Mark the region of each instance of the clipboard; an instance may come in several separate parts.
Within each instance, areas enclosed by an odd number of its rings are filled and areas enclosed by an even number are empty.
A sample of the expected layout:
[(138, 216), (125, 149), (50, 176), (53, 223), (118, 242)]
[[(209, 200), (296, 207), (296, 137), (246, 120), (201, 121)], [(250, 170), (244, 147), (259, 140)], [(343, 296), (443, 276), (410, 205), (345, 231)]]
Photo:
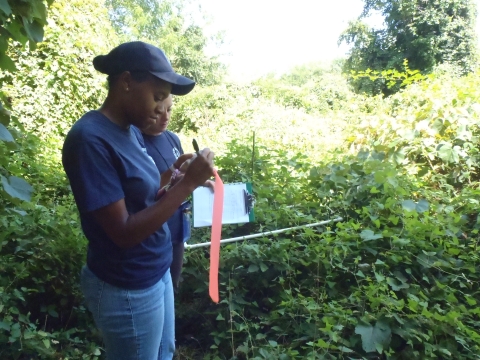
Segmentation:
[[(224, 194), (223, 205), (222, 224), (231, 224), (252, 222), (255, 220), (254, 209), (255, 199), (252, 190), (252, 183), (231, 183), (229, 184), (224, 184)], [(212, 226), (213, 202), (213, 193), (211, 189), (204, 187), (198, 187), (193, 193), (193, 227)]]
[(253, 196), (252, 184), (250, 183), (246, 183), (246, 189), (244, 189), (244, 201), (245, 213), (249, 215), (249, 222), (253, 222), (254, 220), (254, 213), (253, 209), (255, 201), (254, 194)]

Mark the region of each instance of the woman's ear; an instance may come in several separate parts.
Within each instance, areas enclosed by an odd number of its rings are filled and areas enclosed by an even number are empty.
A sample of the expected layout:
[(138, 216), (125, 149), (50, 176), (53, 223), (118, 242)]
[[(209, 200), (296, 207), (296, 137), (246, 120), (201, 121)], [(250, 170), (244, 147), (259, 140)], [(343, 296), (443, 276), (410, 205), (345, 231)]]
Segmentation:
[(120, 75), (117, 84), (119, 86), (119, 90), (125, 92), (129, 92), (132, 87), (131, 85), (133, 80), (130, 72), (128, 71), (126, 71), (121, 74)]

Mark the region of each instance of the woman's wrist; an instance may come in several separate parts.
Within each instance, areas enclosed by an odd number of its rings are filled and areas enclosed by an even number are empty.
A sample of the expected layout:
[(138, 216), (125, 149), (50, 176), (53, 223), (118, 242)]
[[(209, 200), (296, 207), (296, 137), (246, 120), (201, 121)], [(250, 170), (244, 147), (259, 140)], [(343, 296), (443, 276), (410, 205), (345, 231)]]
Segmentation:
[(186, 189), (187, 193), (190, 194), (199, 186), (189, 179), (187, 179), (183, 176), (178, 182), (176, 185), (181, 185), (179, 186), (185, 189)]

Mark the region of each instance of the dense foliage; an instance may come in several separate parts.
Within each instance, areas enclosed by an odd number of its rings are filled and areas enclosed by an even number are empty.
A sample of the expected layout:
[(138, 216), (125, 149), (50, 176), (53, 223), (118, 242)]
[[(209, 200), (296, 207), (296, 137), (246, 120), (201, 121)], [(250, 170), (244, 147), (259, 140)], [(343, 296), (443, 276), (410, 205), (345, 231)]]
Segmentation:
[[(26, 0), (18, 2), (4, 0), (0, 4), (0, 70), (12, 72), (16, 71), (16, 65), (7, 52), (12, 40), (24, 47), (28, 41), (30, 48), (35, 48), (36, 43), (43, 40), (44, 29), (47, 13), (45, 1), (36, 1)], [(10, 118), (10, 100), (3, 91), (4, 82), (0, 80), (0, 153), (1, 157), (0, 168), (1, 183), (0, 184), (0, 191), (3, 195), (13, 199), (30, 200), (30, 187), (23, 179), (16, 176), (14, 167), (10, 164), (8, 155), (10, 151), (16, 147), (15, 138), (7, 128), (11, 120), (15, 121), (15, 118)], [(0, 211), (2, 211), (4, 206), (0, 202)], [(47, 2), (52, 4), (52, 0)]]
[[(175, 101), (171, 129), (179, 132), (187, 152), (192, 137), (215, 150), (217, 166), (225, 182), (252, 181), (256, 198), (256, 223), (223, 227), (223, 238), (249, 234), (342, 217), (340, 222), (223, 246), (221, 250), (220, 304), (213, 304), (208, 297), (208, 248), (187, 250), (183, 280), (176, 300), (178, 359), (479, 359), (480, 350), (480, 303), (478, 234), (479, 176), (480, 73), (462, 76), (438, 68), (431, 77), (420, 76), (405, 63), (400, 70), (384, 69), (367, 75), (402, 84), (403, 90), (387, 98), (360, 95), (351, 91), (338, 63), (331, 65), (311, 64), (299, 67), (280, 77), (268, 76), (246, 85), (227, 83), (197, 87), (193, 93)], [(91, 57), (107, 50), (125, 35), (111, 26), (112, 8), (102, 7), (104, 0), (57, 0), (51, 4), (43, 41), (35, 48), (11, 41), (7, 54), (16, 63), (17, 71), (1, 71), (2, 92), (12, 101), (11, 123), (3, 123), (11, 139), (0, 138), (1, 175), (27, 180), (32, 188), (31, 200), (21, 192), (1, 193), (0, 209), (0, 359), (103, 359), (102, 343), (78, 289), (78, 273), (84, 261), (86, 242), (82, 234), (76, 208), (60, 163), (60, 147), (67, 130), (82, 113), (98, 106), (105, 94), (104, 78), (92, 70)], [(191, 243), (209, 240), (209, 229), (194, 229)], [(150, 2), (116, 1), (117, 6), (146, 4)]]
[[(468, 0), (437, 0), (433, 1), (411, 0), (392, 1), (388, 0), (366, 0), (363, 12), (359, 19), (350, 23), (348, 27), (340, 37), (339, 42), (345, 42), (352, 45), (350, 53), (345, 63), (346, 71), (385, 70), (403, 70), (403, 65), (405, 58), (412, 69), (427, 73), (432, 71), (436, 65), (446, 63), (457, 66), (460, 72), (464, 74), (472, 71), (476, 65), (476, 37), (475, 32), (476, 12), (474, 1)], [(363, 79), (358, 79), (354, 83), (358, 90), (376, 94), (380, 92), (389, 93), (398, 89), (389, 89), (380, 80), (373, 84)], [(372, 28), (365, 23), (364, 19), (373, 14), (380, 14), (383, 18), (384, 22), (383, 26)]]
[[(478, 314), (479, 291), (478, 286), (478, 161), (479, 75), (456, 79), (444, 76), (415, 85), (389, 99), (370, 98), (371, 106), (352, 112), (351, 123), (344, 125), (345, 143), (337, 150), (308, 152), (308, 142), (321, 140), (305, 135), (301, 154), (288, 153), (289, 145), (276, 146), (273, 139), (260, 137), (254, 164), (254, 189), (259, 200), (256, 206), (258, 222), (253, 229), (251, 225), (228, 228), (224, 237), (280, 228), (342, 216), (343, 222), (319, 228), (222, 247), (222, 303), (216, 307), (204, 297), (207, 285), (208, 251), (193, 250), (189, 253), (185, 280), (179, 302), (180, 332), (196, 339), (185, 339), (207, 358), (303, 359), (376, 358), (384, 357), (401, 359), (424, 358), (476, 359), (480, 345)], [(229, 143), (228, 150), (217, 162), (224, 178), (234, 182), (251, 179), (251, 148), (247, 141)], [(290, 132), (295, 123), (281, 118), (276, 123), (277, 140)], [(323, 126), (350, 118), (347, 111), (342, 113), (328, 113), (329, 120)], [(304, 133), (312, 134), (311, 122), (303, 122)], [(222, 137), (229, 139), (229, 129), (222, 131)], [(358, 105), (368, 100), (350, 100)], [(259, 126), (252, 119), (249, 126)]]

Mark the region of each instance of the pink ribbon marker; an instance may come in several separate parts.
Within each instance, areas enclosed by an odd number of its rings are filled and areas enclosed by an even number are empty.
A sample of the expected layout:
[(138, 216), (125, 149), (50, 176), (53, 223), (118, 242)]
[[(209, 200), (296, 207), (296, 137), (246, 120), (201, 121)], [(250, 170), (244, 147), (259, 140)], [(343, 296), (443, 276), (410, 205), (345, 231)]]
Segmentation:
[(220, 245), (222, 225), (224, 190), (224, 185), (216, 170), (214, 172), (215, 181), (212, 224), (211, 237), (210, 260), (209, 285), (209, 294), (211, 298), (215, 303), (219, 303), (218, 277), (219, 267)]

